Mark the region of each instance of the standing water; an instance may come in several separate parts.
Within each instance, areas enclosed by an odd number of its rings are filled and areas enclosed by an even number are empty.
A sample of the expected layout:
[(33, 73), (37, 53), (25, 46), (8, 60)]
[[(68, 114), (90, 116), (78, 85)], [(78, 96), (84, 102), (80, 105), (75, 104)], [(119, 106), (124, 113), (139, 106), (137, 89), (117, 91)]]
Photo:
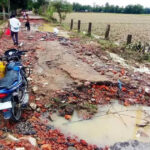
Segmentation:
[(90, 120), (82, 120), (78, 117), (78, 113), (76, 111), (74, 114), (71, 121), (68, 121), (61, 117), (55, 114), (52, 115), (52, 119), (54, 119), (54, 121), (49, 123), (52, 125), (56, 128), (61, 130), (66, 136), (76, 136), (80, 139), (85, 139), (88, 143), (98, 145), (96, 146), (101, 146), (112, 145), (115, 143), (119, 142), (123, 142), (131, 140), (138, 140), (144, 142), (150, 142), (150, 128), (149, 124), (150, 120), (150, 107), (135, 105), (137, 106), (134, 106), (126, 107), (116, 102), (112, 104), (104, 106), (100, 106), (99, 109), (98, 113)]

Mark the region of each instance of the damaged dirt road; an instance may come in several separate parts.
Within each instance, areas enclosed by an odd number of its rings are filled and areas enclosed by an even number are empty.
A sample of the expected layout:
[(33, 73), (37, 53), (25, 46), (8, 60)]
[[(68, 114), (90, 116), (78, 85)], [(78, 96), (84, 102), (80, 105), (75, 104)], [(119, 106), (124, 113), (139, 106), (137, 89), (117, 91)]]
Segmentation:
[[(24, 64), (31, 67), (31, 75), (28, 79), (30, 84), (30, 107), (25, 109), (20, 122), (16, 123), (2, 121), (0, 133), (0, 149), (29, 150), (52, 150), (56, 149), (61, 150), (119, 150), (149, 150), (150, 148), (150, 130), (149, 126), (150, 120), (150, 64), (141, 65), (133, 62), (127, 62), (115, 54), (103, 51), (97, 43), (87, 40), (83, 45), (82, 39), (69, 37), (69, 33), (61, 30), (57, 36), (50, 32), (55, 28), (43, 20), (39, 20), (31, 19), (31, 31), (27, 32), (23, 25), (19, 36), (20, 44), (19, 50), (27, 50), (28, 52), (24, 59)], [(2, 54), (6, 50), (10, 48), (14, 48), (11, 38), (3, 34), (0, 40), (0, 53)]]

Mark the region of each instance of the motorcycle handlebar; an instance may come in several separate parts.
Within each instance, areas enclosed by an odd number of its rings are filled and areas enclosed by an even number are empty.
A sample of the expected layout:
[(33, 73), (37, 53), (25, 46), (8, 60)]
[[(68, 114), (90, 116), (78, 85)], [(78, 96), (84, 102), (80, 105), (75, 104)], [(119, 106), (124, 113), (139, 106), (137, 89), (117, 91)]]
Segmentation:
[(25, 53), (29, 51), (25, 50), (22, 50), (16, 49), (17, 54), (19, 52), (25, 52)]
[(21, 50), (23, 51), (18, 51), (18, 54), (23, 55), (25, 55), (25, 53), (29, 52), (25, 50)]
[(8, 61), (13, 59), (17, 59), (18, 57), (18, 60), (20, 56), (25, 55), (26, 52), (29, 52), (25, 50), (19, 51), (18, 49), (18, 52), (16, 54), (12, 55), (8, 56), (10, 55), (5, 55), (0, 57), (0, 61)]

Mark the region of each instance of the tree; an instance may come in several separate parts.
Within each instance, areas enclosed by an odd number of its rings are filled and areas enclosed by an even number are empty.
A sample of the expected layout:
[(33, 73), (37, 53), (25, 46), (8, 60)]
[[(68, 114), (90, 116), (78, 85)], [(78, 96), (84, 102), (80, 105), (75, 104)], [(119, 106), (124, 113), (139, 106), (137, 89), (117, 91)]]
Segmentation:
[[(33, 2), (32, 0), (32, 8), (33, 8), (35, 13), (39, 13), (40, 15), (44, 13), (42, 12), (47, 10), (45, 10), (45, 6), (49, 6), (47, 5), (49, 4), (47, 0), (37, 0)], [(44, 8), (44, 9), (43, 10), (43, 8)]]
[(46, 0), (36, 0), (38, 1), (34, 2), (34, 7), (35, 9), (39, 9), (39, 8), (47, 3)]
[(150, 8), (145, 8), (144, 11), (145, 14), (150, 14)]
[(78, 3), (73, 3), (73, 10), (76, 12), (80, 12), (82, 8), (82, 6)]
[(102, 12), (103, 9), (102, 6), (95, 5), (92, 9), (93, 12)]
[(8, 0), (0, 0), (0, 5), (2, 8), (3, 16), (3, 20), (7, 19), (6, 18), (6, 7), (8, 3)]
[(84, 12), (86, 11), (91, 12), (89, 11), (95, 12), (99, 12), (114, 13), (119, 13), (134, 14), (141, 14), (143, 13), (150, 14), (150, 8), (145, 8), (141, 5), (137, 4), (138, 5), (129, 5), (124, 8), (125, 7), (122, 7), (111, 5), (108, 3), (105, 4), (105, 6), (94, 5), (93, 7), (91, 6), (86, 5), (82, 5), (78, 3), (73, 3), (73, 10), (76, 12)]
[(124, 12), (124, 13), (131, 14), (141, 14), (145, 11), (144, 10), (143, 6), (139, 5), (129, 5), (125, 7)]
[(26, 9), (28, 4), (28, 0), (10, 0), (11, 10), (15, 10), (16, 11), (18, 9)]
[(28, 0), (27, 7), (27, 9), (32, 10), (33, 6), (33, 4), (34, 4), (32, 0)]
[(109, 12), (110, 7), (109, 3), (106, 3), (104, 8), (104, 12)]
[(134, 5), (133, 10), (134, 8), (134, 12), (132, 13), (137, 14), (142, 14), (144, 11), (144, 9), (142, 5)]
[(58, 21), (53, 17), (54, 11), (55, 13), (55, 8), (54, 7), (49, 5), (46, 11), (46, 15), (49, 21)]
[(54, 8), (54, 9), (58, 14), (60, 22), (61, 25), (62, 21), (63, 20), (66, 18), (67, 13), (71, 12), (72, 10), (72, 5), (64, 0), (54, 0), (56, 1), (51, 1), (50, 4), (50, 6)]

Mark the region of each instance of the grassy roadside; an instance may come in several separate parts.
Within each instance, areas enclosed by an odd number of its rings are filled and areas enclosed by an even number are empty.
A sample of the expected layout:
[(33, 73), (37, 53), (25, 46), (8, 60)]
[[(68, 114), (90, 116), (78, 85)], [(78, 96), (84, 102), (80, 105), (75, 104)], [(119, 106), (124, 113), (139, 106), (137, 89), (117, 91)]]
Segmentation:
[[(81, 32), (79, 33), (75, 30), (71, 32), (71, 37), (75, 37), (80, 38), (82, 43), (88, 43), (88, 41), (92, 41), (96, 42), (100, 45), (101, 49), (105, 51), (109, 51), (117, 54), (124, 58), (124, 59), (134, 61), (141, 63), (145, 63), (150, 62), (150, 49), (150, 45), (147, 46), (143, 45), (139, 48), (138, 41), (136, 44), (135, 42), (129, 45), (123, 44), (119, 44), (114, 42), (110, 40), (106, 40), (101, 38), (98, 39), (93, 36), (94, 35), (88, 36), (87, 35), (87, 34)], [(69, 31), (69, 27), (62, 25), (62, 28)], [(148, 50), (149, 50), (149, 51), (144, 53), (143, 48), (144, 50), (144, 48)]]
[[(4, 22), (3, 20), (0, 20), (0, 28), (1, 26)], [(3, 32), (1, 28), (0, 29), (0, 38)]]
[[(73, 30), (70, 32), (70, 36), (72, 37), (79, 38), (81, 39), (81, 43), (87, 43), (91, 41), (96, 42), (100, 45), (101, 49), (105, 51), (109, 51), (117, 54), (124, 58), (124, 59), (134, 61), (141, 63), (145, 63), (150, 62), (150, 48), (150, 44), (147, 48), (149, 51), (149, 52), (144, 53), (143, 50), (143, 48), (144, 46), (139, 49), (138, 42), (137, 43), (135, 42), (127, 46), (128, 45), (121, 43), (123, 44), (115, 43), (115, 42), (110, 40), (106, 40), (102, 38), (95, 38), (95, 36), (94, 35), (88, 36), (87, 35), (85, 32), (82, 32), (78, 33), (77, 30)], [(54, 25), (54, 26), (58, 26), (64, 30), (69, 31), (70, 29), (70, 27), (64, 24), (61, 25), (58, 23), (57, 22), (53, 23), (46, 17), (44, 17), (46, 21), (47, 21)]]

